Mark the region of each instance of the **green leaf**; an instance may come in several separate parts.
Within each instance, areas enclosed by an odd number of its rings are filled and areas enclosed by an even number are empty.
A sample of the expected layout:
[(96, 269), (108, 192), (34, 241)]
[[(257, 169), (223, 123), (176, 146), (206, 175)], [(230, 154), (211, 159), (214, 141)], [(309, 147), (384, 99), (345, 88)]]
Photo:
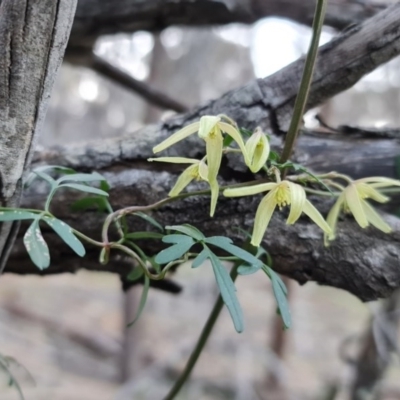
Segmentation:
[(238, 274), (241, 275), (248, 275), (253, 274), (260, 270), (261, 266), (255, 265), (243, 264), (238, 267)]
[(270, 269), (271, 273), (271, 274), (274, 278), (273, 279), (277, 281), (281, 288), (285, 296), (289, 295), (288, 294), (287, 288), (285, 284), (279, 275), (275, 273), (272, 269)]
[(32, 223), (26, 232), (23, 239), (24, 244), (31, 259), (34, 264), (41, 270), (48, 268), (50, 264), (50, 260), (49, 249), (41, 233), (39, 225), (39, 220), (37, 219), (32, 222)]
[(226, 135), (224, 138), (223, 143), (223, 147), (229, 147), (230, 145), (233, 141), (233, 137), (229, 136), (231, 135)]
[(76, 171), (73, 169), (68, 167), (53, 165), (43, 165), (45, 166), (40, 166), (34, 169), (34, 172), (39, 171), (44, 172), (42, 171), (52, 170), (56, 172), (62, 172), (68, 174), (74, 174)]
[(109, 192), (110, 189), (110, 185), (109, 184), (106, 180), (102, 180), (100, 183), (100, 189), (106, 192)]
[(83, 258), (86, 252), (84, 247), (80, 240), (74, 234), (71, 227), (62, 221), (56, 218), (51, 218), (46, 216), (42, 218), (60, 237), (76, 254)]
[(60, 183), (68, 181), (79, 182), (88, 182), (101, 181), (105, 181), (105, 178), (97, 172), (94, 172), (89, 174), (87, 173), (81, 173), (69, 174), (57, 179), (57, 182)]
[(170, 230), (174, 230), (185, 234), (186, 235), (190, 236), (196, 240), (201, 241), (205, 239), (205, 237), (202, 232), (193, 226), (188, 224), (182, 224), (184, 225), (180, 225), (166, 226), (165, 228)]
[(279, 312), (281, 316), (285, 329), (289, 329), (291, 325), (291, 316), (289, 307), (286, 296), (287, 296), (287, 289), (285, 285), (279, 276), (269, 267), (264, 265), (263, 268), (264, 271), (271, 279), (274, 296), (276, 300)]
[(245, 128), (239, 128), (239, 130), (242, 136), (245, 137), (251, 137), (253, 133), (252, 131)]
[(179, 244), (177, 243), (189, 241), (194, 244), (194, 242), (192, 238), (185, 235), (179, 234), (172, 234), (168, 235), (165, 235), (162, 240), (165, 243), (174, 243)]
[(262, 262), (254, 256), (248, 252), (232, 244), (232, 240), (228, 238), (221, 236), (213, 236), (215, 237), (210, 237), (205, 240), (205, 242), (214, 246), (218, 247), (231, 254), (246, 262), (255, 267), (261, 268)]
[(138, 320), (141, 315), (147, 300), (147, 297), (150, 285), (150, 279), (145, 275), (144, 279), (144, 283), (140, 301), (136, 316), (133, 321), (128, 324), (127, 327), (130, 327)]
[(163, 250), (156, 255), (155, 260), (158, 264), (166, 264), (170, 262), (178, 259), (188, 252), (190, 248), (195, 244), (194, 240), (190, 237), (183, 235), (168, 235), (163, 237), (163, 242), (168, 243), (177, 243), (172, 246), (168, 248)]
[(192, 264), (192, 268), (196, 268), (200, 266), (209, 258), (207, 249), (203, 249), (196, 257), (193, 261)]
[(157, 232), (153, 232), (143, 231), (144, 232), (138, 231), (140, 232), (135, 232), (126, 234), (125, 237), (127, 239), (135, 240), (144, 239), (161, 239), (165, 236), (162, 234)]
[(61, 185), (60, 184), (59, 188), (64, 187), (72, 188), (77, 190), (89, 193), (96, 194), (102, 196), (108, 197), (108, 193), (100, 189), (90, 186), (82, 184), (70, 183), (66, 183)]
[(49, 183), (52, 188), (56, 187), (57, 185), (57, 183), (52, 177), (45, 173), (38, 171), (34, 171), (34, 174), (44, 180), (48, 183)]
[(335, 195), (334, 194), (330, 188), (319, 178), (308, 170), (308, 169), (303, 166), (299, 164), (292, 163), (295, 170), (296, 171), (300, 171), (310, 176), (317, 182), (322, 186), (330, 193), (333, 195)]
[(38, 216), (38, 214), (33, 212), (25, 211), (22, 209), (8, 209), (0, 208), (0, 222), (31, 219), (36, 219)]
[(162, 232), (164, 231), (164, 228), (153, 218), (146, 214), (142, 212), (136, 212), (132, 214), (141, 218), (147, 222), (151, 224)]
[(143, 269), (139, 267), (135, 267), (127, 276), (127, 278), (128, 280), (133, 282), (136, 281), (141, 278), (144, 274), (144, 273)]
[(275, 151), (271, 150), (269, 154), (268, 160), (271, 161), (277, 162), (278, 161), (280, 157), (278, 153)]
[(155, 257), (148, 257), (147, 259), (150, 263), (156, 272), (159, 274), (161, 273), (161, 268), (160, 264), (159, 264), (155, 261)]
[(218, 257), (212, 252), (208, 249), (208, 258), (210, 259), (218, 286), (223, 300), (230, 314), (236, 331), (240, 333), (244, 330), (243, 317), (242, 311), (236, 295), (236, 289), (234, 284), (229, 274), (222, 264)]
[(71, 206), (71, 210), (76, 212), (77, 211), (83, 211), (87, 210), (91, 208), (96, 208), (98, 212), (106, 212), (107, 210), (107, 206), (104, 198), (102, 197), (84, 197), (84, 198), (76, 200)]

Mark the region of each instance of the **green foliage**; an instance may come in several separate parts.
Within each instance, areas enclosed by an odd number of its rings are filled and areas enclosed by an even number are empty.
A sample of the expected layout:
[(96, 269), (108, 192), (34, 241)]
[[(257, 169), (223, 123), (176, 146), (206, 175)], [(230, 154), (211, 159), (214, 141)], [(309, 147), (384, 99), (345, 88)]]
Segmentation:
[(142, 277), (143, 277), (144, 273), (143, 269), (139, 268), (141, 267), (136, 267), (128, 274), (127, 278), (129, 281), (134, 282), (138, 280)]
[[(166, 226), (166, 230), (180, 232), (180, 234), (170, 234), (163, 237), (162, 242), (173, 244), (156, 255), (155, 261), (160, 264), (165, 264), (178, 261), (185, 261), (180, 259), (196, 244), (200, 245), (204, 248), (194, 258), (192, 262), (192, 268), (198, 268), (208, 259), (212, 266), (216, 280), (218, 286), (223, 300), (231, 316), (236, 330), (240, 333), (243, 329), (243, 315), (236, 294), (236, 289), (232, 280), (229, 274), (220, 260), (225, 258), (217, 255), (211, 250), (209, 246), (215, 247), (233, 256), (232, 260), (240, 260), (244, 263), (237, 268), (240, 275), (246, 275), (254, 273), (262, 269), (267, 273), (271, 280), (275, 297), (278, 305), (279, 312), (287, 329), (290, 325), (290, 314), (286, 299), (286, 289), (284, 283), (275, 272), (262, 261), (264, 257), (269, 263), (270, 257), (264, 248), (251, 248), (255, 254), (233, 244), (232, 239), (222, 236), (205, 237), (205, 235), (196, 228), (188, 224), (182, 225)], [(243, 231), (246, 237), (249, 236), (248, 232)]]
[(291, 316), (289, 307), (287, 299), (287, 289), (284, 283), (281, 279), (272, 269), (265, 265), (263, 265), (262, 269), (269, 277), (271, 279), (273, 291), (277, 304), (278, 309), (278, 313), (281, 315), (284, 326), (285, 329), (289, 329), (291, 325)]
[(71, 227), (62, 221), (56, 218), (52, 218), (45, 215), (42, 219), (56, 232), (59, 236), (75, 253), (81, 257), (85, 256), (85, 248), (81, 242), (74, 234)]
[(161, 239), (165, 236), (163, 234), (155, 232), (141, 231), (137, 231), (139, 232), (134, 232), (126, 234), (124, 237), (124, 238), (134, 240), (153, 239)]
[(33, 263), (41, 270), (49, 267), (50, 263), (50, 258), (49, 249), (41, 233), (39, 225), (39, 219), (35, 219), (30, 226), (26, 232), (23, 239), (24, 244), (27, 251)]
[[(140, 300), (137, 312), (135, 317), (133, 321), (128, 324), (127, 327), (129, 327), (133, 325), (140, 317), (144, 309), (147, 299), (149, 289), (150, 285), (150, 279), (146, 276), (144, 276), (144, 283)], [(130, 274), (128, 277), (129, 278)]]
[(238, 333), (242, 332), (244, 328), (243, 319), (243, 314), (239, 303), (236, 294), (236, 288), (229, 274), (221, 262), (217, 255), (215, 255), (206, 245), (203, 250), (210, 261), (212, 265), (217, 284), (219, 288), (221, 296), (230, 314), (235, 328)]
[(273, 161), (275, 162), (271, 162), (271, 165), (276, 166), (279, 170), (292, 169), (296, 172), (302, 172), (308, 175), (314, 180), (322, 186), (323, 186), (325, 190), (326, 190), (333, 195), (333, 193), (329, 187), (317, 176), (310, 171), (305, 167), (300, 164), (291, 162), (292, 161), (288, 161), (282, 164), (278, 164), (280, 163)]
[(71, 188), (80, 191), (97, 195), (102, 196), (108, 197), (108, 193), (102, 190), (88, 185), (73, 183), (66, 183), (64, 184), (58, 185), (57, 189), (58, 188)]
[(163, 227), (153, 218), (146, 214), (142, 212), (136, 212), (131, 215), (134, 215), (141, 218), (155, 227), (162, 232), (164, 231)]
[(41, 211), (35, 212), (28, 211), (21, 209), (12, 209), (0, 208), (0, 222), (4, 222), (20, 220), (35, 219)]
[(237, 246), (233, 244), (231, 239), (221, 236), (215, 236), (205, 239), (205, 243), (212, 245), (221, 249), (246, 262), (251, 266), (257, 269), (260, 269), (262, 265), (262, 262), (250, 253)]
[(163, 237), (162, 241), (165, 243), (173, 243), (173, 245), (163, 250), (155, 256), (155, 261), (160, 264), (166, 264), (172, 261), (174, 261), (180, 258), (189, 251), (191, 247), (196, 243), (191, 237), (184, 235), (175, 234), (173, 235), (167, 235)]
[(188, 224), (184, 224), (182, 225), (166, 226), (167, 231), (168, 230), (172, 230), (183, 233), (184, 234), (193, 238), (194, 239), (198, 241), (202, 241), (206, 238), (205, 237), (197, 228)]

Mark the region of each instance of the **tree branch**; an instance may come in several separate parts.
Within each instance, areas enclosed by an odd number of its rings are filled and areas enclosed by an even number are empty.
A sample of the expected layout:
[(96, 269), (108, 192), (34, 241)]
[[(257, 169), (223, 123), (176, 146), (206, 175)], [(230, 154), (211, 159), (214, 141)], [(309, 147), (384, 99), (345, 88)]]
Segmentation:
[[(134, 32), (140, 30), (144, 30), (156, 32), (172, 25), (200, 26), (207, 25), (221, 25), (234, 22), (247, 23), (253, 23), (263, 18), (272, 16), (288, 18), (301, 23), (311, 25), (315, 4), (315, 0), (178, 0), (80, 0), (78, 6), (70, 43), (71, 47), (91, 47), (96, 37), (101, 35), (122, 32)], [(349, 0), (336, 0), (329, 3), (326, 20), (326, 24), (338, 29), (342, 29), (350, 24), (359, 23), (368, 18), (392, 3), (390, 0), (384, 2)]]
[[(226, 113), (237, 120), (241, 126), (252, 128), (260, 124), (272, 129), (284, 130), (290, 117), (304, 60), (299, 60), (272, 76), (231, 92), (199, 109), (161, 124), (147, 127), (131, 136), (89, 145), (85, 148), (65, 148), (62, 152), (46, 151), (37, 156), (38, 161), (71, 166), (80, 170), (96, 169), (105, 175), (112, 187), (110, 199), (115, 209), (134, 204), (141, 205), (153, 203), (166, 196), (176, 178), (177, 168), (173, 166), (166, 168), (159, 164), (145, 164), (143, 160), (152, 155), (153, 145), (184, 125), (204, 114)], [(388, 296), (400, 283), (400, 271), (398, 267), (400, 258), (400, 221), (393, 217), (385, 216), (395, 231), (390, 235), (385, 235), (374, 229), (362, 230), (350, 218), (341, 222), (338, 239), (328, 248), (323, 247), (320, 230), (303, 218), (294, 227), (288, 227), (283, 216), (278, 214), (274, 218), (264, 241), (273, 256), (275, 269), (303, 283), (310, 280), (344, 289), (365, 300)], [(357, 28), (346, 32), (322, 49), (310, 95), (309, 108), (313, 107), (352, 85), (363, 75), (400, 53), (400, 4), (396, 4)], [(350, 173), (354, 176), (377, 175), (389, 175), (393, 173), (394, 157), (400, 153), (400, 145), (396, 140), (312, 138), (300, 137), (297, 160), (316, 170), (337, 170)], [(171, 204), (152, 213), (163, 224), (191, 222), (209, 235), (224, 233), (239, 241), (238, 232), (232, 227), (239, 226), (251, 229), (259, 198), (229, 199), (220, 198), (215, 219), (208, 219), (209, 198), (199, 197)], [(98, 263), (98, 249), (88, 248), (88, 256), (82, 260), (74, 257), (68, 249), (61, 245), (53, 233), (46, 231), (45, 236), (52, 250), (52, 266), (42, 274), (72, 272), (80, 268), (110, 271), (124, 276), (132, 268), (121, 255), (116, 255), (110, 264), (103, 266)], [(91, 210), (82, 215), (71, 212), (69, 206), (76, 197), (75, 193), (61, 193), (54, 203), (53, 213), (68, 223), (98, 239), (103, 218)], [(17, 273), (38, 273), (28, 258), (19, 238), (6, 271)], [(221, 184), (251, 179), (239, 166), (236, 159), (227, 159), (221, 171)], [(169, 155), (201, 156), (204, 150), (195, 136), (168, 150)], [(26, 195), (24, 205), (31, 208), (40, 207), (43, 203), (44, 186), (37, 184)], [(153, 253), (159, 248), (147, 240), (143, 245), (144, 250)], [(331, 200), (320, 201), (319, 208), (326, 212)], [(147, 229), (135, 220), (132, 230)], [(280, 145), (280, 137), (272, 135), (272, 144)], [(371, 171), (374, 161), (382, 169)]]
[[(3, 0), (0, 4), (0, 80), (1, 84), (0, 101), (0, 205), (8, 207), (18, 206), (21, 192), (21, 184), (23, 172), (29, 165), (35, 141), (42, 126), (55, 76), (61, 63), (73, 20), (76, 1), (60, 0)], [(0, 226), (0, 272), (5, 262), (17, 230), (17, 224), (6, 223)]]
[(188, 111), (188, 108), (177, 100), (173, 99), (164, 93), (156, 89), (151, 87), (143, 81), (139, 81), (129, 74), (116, 67), (103, 58), (93, 55), (91, 60), (87, 66), (105, 77), (118, 84), (133, 91), (150, 103), (164, 109), (172, 110), (180, 113)]

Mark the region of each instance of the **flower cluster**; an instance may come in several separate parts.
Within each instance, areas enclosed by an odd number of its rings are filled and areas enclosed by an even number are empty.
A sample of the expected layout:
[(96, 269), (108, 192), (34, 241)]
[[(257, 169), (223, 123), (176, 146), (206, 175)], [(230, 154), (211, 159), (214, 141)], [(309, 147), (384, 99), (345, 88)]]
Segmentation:
[(329, 241), (334, 240), (336, 236), (336, 228), (339, 215), (341, 210), (347, 213), (352, 213), (356, 221), (362, 229), (372, 225), (385, 233), (391, 233), (391, 228), (373, 208), (366, 199), (371, 199), (377, 202), (382, 203), (388, 202), (389, 198), (378, 191), (377, 189), (393, 186), (400, 186), (400, 182), (393, 179), (382, 177), (369, 177), (349, 182), (348, 186), (343, 189), (334, 205), (328, 214), (327, 221), (331, 229), (331, 233), (325, 236), (325, 244), (328, 245)]
[[(340, 191), (336, 192), (337, 200), (325, 220), (321, 214), (306, 197), (307, 188), (288, 179), (281, 180), (279, 168), (273, 166), (275, 174), (275, 182), (271, 182), (235, 188), (228, 188), (223, 191), (224, 196), (229, 197), (248, 196), (268, 192), (261, 201), (256, 212), (251, 243), (255, 246), (259, 246), (276, 207), (280, 209), (286, 206), (291, 207), (286, 224), (294, 224), (300, 217), (304, 213), (323, 231), (326, 245), (335, 238), (337, 222), (341, 211), (352, 213), (356, 221), (363, 229), (371, 224), (385, 233), (391, 232), (391, 228), (378, 214), (366, 200), (371, 199), (384, 204), (389, 198), (377, 190), (390, 186), (400, 186), (400, 182), (393, 179), (378, 177), (365, 178), (354, 181), (349, 177), (338, 174), (332, 178), (345, 179), (349, 185), (345, 187), (335, 182), (329, 181), (334, 188)], [(168, 196), (177, 196), (194, 180), (207, 182), (210, 187), (211, 195), (210, 216), (214, 215), (220, 190), (217, 179), (221, 163), (223, 152), (240, 151), (248, 168), (255, 174), (263, 168), (269, 173), (267, 163), (270, 153), (270, 145), (267, 137), (260, 128), (256, 128), (254, 132), (245, 143), (235, 122), (225, 115), (218, 116), (204, 116), (197, 122), (190, 124), (172, 135), (153, 149), (154, 153), (158, 153), (197, 132), (199, 137), (206, 143), (206, 156), (201, 160), (179, 157), (162, 157), (149, 159), (149, 161), (189, 164), (179, 177), (176, 183), (170, 192)], [(224, 145), (224, 135), (228, 135), (238, 146), (238, 150)]]

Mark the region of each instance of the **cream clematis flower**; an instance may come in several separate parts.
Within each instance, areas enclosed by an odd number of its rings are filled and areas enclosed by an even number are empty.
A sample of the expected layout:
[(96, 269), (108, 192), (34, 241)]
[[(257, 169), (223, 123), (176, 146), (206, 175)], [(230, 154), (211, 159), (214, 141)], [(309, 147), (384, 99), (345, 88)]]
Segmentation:
[(201, 181), (205, 181), (209, 183), (211, 191), (210, 217), (214, 215), (215, 210), (219, 193), (219, 186), (217, 180), (209, 182), (208, 177), (209, 168), (205, 162), (205, 157), (201, 160), (181, 157), (161, 157), (157, 158), (151, 158), (147, 161), (167, 162), (169, 163), (188, 164), (192, 164), (184, 170), (169, 193), (169, 197), (173, 197), (178, 195), (194, 180)]
[(248, 168), (254, 173), (258, 172), (265, 164), (268, 158), (270, 151), (270, 145), (268, 140), (266, 136), (261, 129), (262, 128), (257, 127), (252, 136), (248, 139), (245, 145), (249, 160)]
[(208, 182), (215, 185), (222, 158), (223, 140), (223, 132), (231, 136), (238, 144), (245, 158), (246, 163), (247, 165), (248, 159), (247, 154), (243, 140), (237, 129), (230, 123), (224, 122), (223, 120), (231, 121), (228, 117), (222, 116), (203, 116), (200, 120), (187, 126), (175, 133), (152, 149), (154, 153), (158, 153), (164, 150), (180, 141), (197, 132), (199, 137), (203, 139), (206, 143), (206, 149), (208, 169)]
[(235, 197), (252, 195), (267, 191), (269, 192), (262, 200), (259, 205), (256, 214), (252, 237), (251, 244), (255, 246), (259, 246), (262, 240), (276, 206), (281, 208), (290, 204), (290, 212), (287, 220), (287, 224), (294, 224), (303, 212), (307, 215), (326, 233), (330, 233), (331, 229), (320, 213), (306, 198), (304, 187), (286, 180), (277, 183), (273, 182), (240, 188), (226, 189), (223, 194), (228, 197)]
[(391, 232), (391, 228), (365, 199), (369, 198), (377, 202), (382, 203), (388, 202), (389, 198), (381, 193), (376, 189), (392, 186), (400, 186), (400, 181), (383, 177), (370, 177), (353, 181), (347, 186), (339, 196), (336, 202), (328, 214), (327, 221), (332, 230), (331, 233), (325, 236), (325, 244), (327, 245), (329, 240), (334, 240), (336, 235), (336, 228), (339, 215), (341, 210), (352, 213), (356, 221), (362, 228), (367, 228), (370, 224), (378, 229), (386, 233)]

